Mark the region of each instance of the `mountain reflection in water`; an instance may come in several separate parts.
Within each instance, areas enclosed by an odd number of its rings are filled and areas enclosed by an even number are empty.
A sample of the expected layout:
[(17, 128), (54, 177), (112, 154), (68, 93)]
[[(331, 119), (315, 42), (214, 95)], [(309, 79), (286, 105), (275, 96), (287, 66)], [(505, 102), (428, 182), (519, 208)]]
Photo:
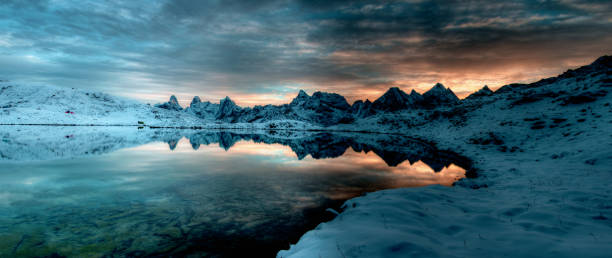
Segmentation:
[(256, 133), (182, 130), (139, 130), (108, 128), (54, 128), (13, 130), (0, 127), (0, 256), (113, 256), (190, 255), (235, 256), (259, 254), (270, 256), (296, 242), (304, 232), (333, 217), (326, 208), (338, 209), (345, 200), (369, 192), (383, 189), (438, 184), (449, 185), (463, 176), (470, 162), (449, 152), (438, 151), (430, 145), (401, 136), (339, 133), (275, 132)]
[[(364, 134), (342, 134), (320, 133), (301, 138), (275, 138), (269, 135), (261, 134), (242, 134), (227, 132), (203, 132), (190, 135), (187, 138), (194, 150), (198, 150), (201, 145), (219, 144), (222, 149), (229, 150), (239, 141), (251, 141), (255, 143), (278, 144), (289, 146), (300, 161), (309, 155), (314, 159), (335, 158), (343, 156), (349, 147), (355, 152), (374, 153), (382, 159), (389, 167), (395, 167), (407, 160), (411, 164), (420, 161), (428, 166), (437, 173), (454, 162), (467, 166), (468, 161), (447, 153), (443, 153), (435, 149), (430, 145), (401, 136), (383, 135), (367, 135), (375, 139), (358, 139)], [(178, 142), (178, 138), (168, 141), (170, 150), (174, 150)]]

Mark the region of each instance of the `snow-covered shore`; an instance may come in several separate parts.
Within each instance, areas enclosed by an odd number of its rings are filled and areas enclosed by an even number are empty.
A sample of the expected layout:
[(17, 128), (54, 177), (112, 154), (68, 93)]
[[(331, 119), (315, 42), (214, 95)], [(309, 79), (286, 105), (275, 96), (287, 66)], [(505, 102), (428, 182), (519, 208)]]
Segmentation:
[[(608, 257), (612, 249), (612, 173), (612, 96), (606, 92), (610, 89), (610, 70), (606, 73), (589, 73), (523, 89), (504, 92), (480, 99), (450, 117), (420, 124), (414, 121), (415, 114), (408, 111), (394, 114), (386, 114), (357, 121), (356, 127), (376, 129), (385, 132), (398, 132), (434, 141), (441, 148), (452, 149), (472, 159), (479, 170), (479, 178), (461, 181), (458, 186), (450, 189), (437, 186), (380, 191), (347, 201), (342, 212), (331, 222), (323, 223), (303, 236), (300, 241), (289, 249), (278, 253), (278, 257), (581, 257)], [(588, 96), (593, 93), (599, 94), (598, 98), (576, 97)], [(520, 94), (528, 89), (529, 94)]]

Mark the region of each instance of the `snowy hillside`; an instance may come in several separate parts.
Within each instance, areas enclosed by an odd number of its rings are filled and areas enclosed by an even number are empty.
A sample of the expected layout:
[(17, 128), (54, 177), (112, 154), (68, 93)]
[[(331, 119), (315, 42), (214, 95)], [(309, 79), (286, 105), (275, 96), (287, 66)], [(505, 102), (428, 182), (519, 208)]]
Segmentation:
[(114, 96), (103, 93), (49, 86), (15, 85), (5, 81), (0, 81), (0, 125), (104, 125), (143, 126), (185, 128), (205, 128), (250, 129), (273, 128), (302, 129), (316, 129), (320, 127), (299, 121), (275, 119), (257, 123), (234, 123), (228, 124), (221, 120), (215, 120), (211, 113), (217, 111), (219, 105), (208, 102), (198, 102), (199, 98), (194, 98), (193, 106), (186, 109), (181, 108), (174, 96), (169, 102), (153, 106), (141, 103), (137, 101)]
[(432, 140), (441, 148), (454, 150), (472, 159), (479, 175), (477, 179), (463, 180), (451, 189), (434, 186), (416, 189), (385, 190), (350, 200), (337, 218), (305, 234), (299, 242), (288, 250), (279, 252), (278, 257), (499, 257), (510, 255), (523, 257), (597, 257), (604, 257), (609, 254), (612, 237), (612, 193), (609, 187), (612, 183), (612, 93), (612, 57), (602, 57), (592, 64), (536, 83), (508, 85), (491, 94), (486, 88), (451, 108), (430, 110), (406, 110), (394, 113), (379, 114), (358, 120), (353, 124), (332, 127), (338, 130), (354, 128), (391, 132)]
[(138, 125), (138, 120), (150, 125), (158, 125), (158, 126), (179, 124), (184, 125), (191, 125), (200, 124), (199, 118), (185, 113), (178, 113), (159, 108), (153, 107), (131, 100), (113, 96), (103, 93), (49, 86), (14, 85), (4, 81), (0, 87), (0, 124), (53, 124), (102, 125)]

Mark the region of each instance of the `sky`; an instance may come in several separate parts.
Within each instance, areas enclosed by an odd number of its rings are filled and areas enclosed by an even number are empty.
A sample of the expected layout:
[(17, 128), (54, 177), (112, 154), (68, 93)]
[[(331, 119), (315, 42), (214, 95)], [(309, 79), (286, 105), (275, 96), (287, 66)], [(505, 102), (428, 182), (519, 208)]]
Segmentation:
[(167, 101), (170, 94), (175, 94), (183, 105), (188, 104), (194, 95), (215, 102), (228, 95), (242, 106), (288, 103), (303, 88), (309, 95), (318, 90), (342, 94), (351, 102), (357, 99), (376, 99), (390, 87), (396, 86), (408, 92), (413, 89), (422, 93), (440, 81), (462, 98), (486, 84), (493, 89), (514, 82), (533, 82), (594, 61), (599, 56), (612, 54), (612, 0), (583, 1), (575, 0), (553, 1), (424, 1), (418, 0), (390, 1), (280, 0), (246, 1), (226, 0), (199, 1), (185, 0), (170, 1), (138, 0), (128, 1), (48, 0), (0, 0), (0, 79), (21, 83), (59, 86), (101, 91), (153, 103)]

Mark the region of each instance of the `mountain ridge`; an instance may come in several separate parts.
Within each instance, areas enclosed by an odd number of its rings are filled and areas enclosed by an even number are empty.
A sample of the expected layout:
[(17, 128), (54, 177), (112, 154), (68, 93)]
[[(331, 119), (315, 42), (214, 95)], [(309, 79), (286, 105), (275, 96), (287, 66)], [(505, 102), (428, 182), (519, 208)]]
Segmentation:
[[(270, 123), (276, 121), (292, 121), (297, 125), (309, 124), (315, 127), (319, 126), (326, 127), (353, 123), (357, 120), (397, 113), (414, 113), (411, 124), (419, 124), (441, 117), (454, 117), (483, 104), (503, 98), (512, 99), (512, 106), (549, 99), (563, 105), (568, 105), (593, 101), (606, 95), (608, 90), (612, 85), (612, 56), (602, 56), (590, 64), (575, 69), (571, 69), (557, 76), (543, 79), (529, 84), (507, 84), (493, 91), (487, 85), (463, 99), (457, 98), (453, 91), (441, 84), (436, 84), (429, 90), (421, 94), (412, 89), (409, 94), (398, 87), (392, 87), (375, 100), (356, 100), (351, 106), (341, 94), (318, 91), (309, 96), (303, 89), (287, 104), (275, 105), (259, 105), (252, 107), (239, 107), (229, 96), (216, 103), (201, 100), (200, 96), (195, 96), (189, 106), (183, 108), (178, 102), (176, 96), (172, 95), (167, 102), (154, 105), (147, 105), (100, 92), (95, 92), (51, 86), (12, 85), (7, 81), (0, 82), (0, 110), (2, 117), (0, 124), (61, 124), (84, 125), (133, 125), (140, 121), (148, 125), (161, 126), (204, 126), (227, 123), (231, 124)], [(541, 90), (545, 85), (562, 84), (561, 86)]]
[[(398, 87), (391, 87), (379, 97), (373, 101), (365, 100), (357, 100), (351, 105), (347, 102), (345, 97), (339, 94), (317, 91), (310, 96), (303, 90), (299, 90), (298, 95), (287, 104), (277, 105), (259, 105), (252, 108), (238, 106), (233, 101), (226, 103), (229, 97), (220, 100), (219, 104), (206, 104), (206, 112), (199, 112), (201, 118), (233, 123), (242, 122), (259, 122), (285, 119), (303, 121), (325, 126), (350, 123), (356, 119), (363, 118), (386, 112), (396, 112), (402, 110), (426, 110), (452, 108), (467, 102), (473, 102), (492, 95), (519, 90), (525, 90), (542, 85), (553, 83), (562, 79), (583, 77), (592, 73), (605, 73), (612, 65), (612, 57), (603, 55), (590, 64), (575, 69), (571, 69), (557, 76), (543, 79), (529, 84), (512, 84), (504, 85), (494, 92), (486, 85), (463, 99), (459, 99), (451, 89), (446, 87), (440, 83), (436, 83), (433, 87), (421, 94), (412, 89), (409, 95)], [(171, 97), (170, 101), (155, 106), (165, 109), (178, 111), (184, 110)], [(196, 108), (201, 102), (192, 102), (191, 106), (185, 108), (184, 111), (202, 110), (202, 107)], [(214, 117), (210, 115), (213, 108), (219, 108)]]

